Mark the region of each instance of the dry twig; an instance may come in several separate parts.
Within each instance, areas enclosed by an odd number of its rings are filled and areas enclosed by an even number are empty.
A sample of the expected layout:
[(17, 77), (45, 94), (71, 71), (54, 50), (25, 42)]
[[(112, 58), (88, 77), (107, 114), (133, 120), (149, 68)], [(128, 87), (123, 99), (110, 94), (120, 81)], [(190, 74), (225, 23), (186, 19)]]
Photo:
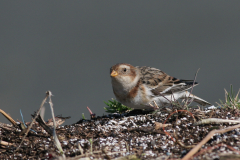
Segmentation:
[(155, 124), (155, 129), (157, 130), (164, 127), (170, 126), (172, 124), (164, 124), (157, 122), (153, 123)]
[(7, 145), (12, 145), (14, 144), (4, 141), (0, 140), (0, 145), (4, 145), (9, 146)]
[(240, 124), (233, 126), (223, 129), (219, 130), (213, 130), (199, 143), (189, 152), (188, 153), (188, 154), (184, 156), (182, 160), (187, 160), (191, 158), (200, 148), (212, 138), (213, 135), (214, 137), (214, 134), (219, 133), (221, 134), (232, 130), (240, 127)]
[(211, 123), (240, 123), (240, 121), (238, 120), (231, 120), (225, 119), (213, 118), (209, 118), (207, 119), (203, 119), (193, 124), (194, 125), (208, 124)]
[(10, 116), (5, 112), (1, 109), (0, 108), (0, 113), (4, 114), (2, 115), (4, 116), (15, 126), (17, 126), (17, 123), (13, 120), (14, 119), (10, 117), (12, 116)]
[(40, 107), (35, 117), (32, 121), (30, 125), (28, 127), (27, 131), (25, 133), (23, 138), (21, 142), (15, 151), (17, 151), (20, 147), (27, 135), (32, 126), (40, 112), (42, 107), (46, 101), (49, 95), (49, 92), (46, 92), (46, 95), (42, 102)]
[(238, 153), (239, 155), (240, 151), (237, 150), (230, 146), (226, 144), (220, 143), (222, 144), (218, 144), (216, 145), (211, 147), (207, 147), (207, 148), (202, 150), (193, 156), (196, 157), (204, 153), (204, 152), (208, 152), (212, 150), (222, 146), (226, 147), (231, 150)]
[[(200, 67), (195, 74), (195, 75), (192, 87), (191, 86), (191, 91), (189, 95), (190, 96), (191, 95), (193, 90), (194, 84), (196, 81), (197, 75), (200, 69)], [(187, 107), (188, 105), (189, 104), (195, 99), (193, 97), (190, 101), (189, 103), (188, 101), (189, 98), (187, 98), (185, 103), (186, 105)], [(184, 104), (184, 106), (185, 106), (185, 105)]]

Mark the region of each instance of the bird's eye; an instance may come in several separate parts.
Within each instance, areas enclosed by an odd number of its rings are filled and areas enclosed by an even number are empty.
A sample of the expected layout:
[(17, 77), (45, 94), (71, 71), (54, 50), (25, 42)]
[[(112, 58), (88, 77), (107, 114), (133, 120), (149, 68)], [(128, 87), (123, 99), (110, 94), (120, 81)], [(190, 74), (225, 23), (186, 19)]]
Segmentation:
[(126, 72), (127, 70), (128, 69), (124, 68), (123, 71)]

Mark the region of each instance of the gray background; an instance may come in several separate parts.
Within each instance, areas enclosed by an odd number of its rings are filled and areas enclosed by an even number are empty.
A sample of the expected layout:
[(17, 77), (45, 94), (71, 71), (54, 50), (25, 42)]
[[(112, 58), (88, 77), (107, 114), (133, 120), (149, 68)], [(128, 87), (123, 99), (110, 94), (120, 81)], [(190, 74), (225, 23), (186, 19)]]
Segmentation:
[[(197, 79), (200, 85), (194, 88), (193, 93), (214, 104), (224, 97), (224, 87), (228, 90), (232, 83), (236, 92), (240, 86), (239, 82), (240, 34), (240, 1), (160, 1), (57, 1), (0, 1), (0, 108), (11, 115), (16, 120), (21, 119), (19, 111), (21, 108), (26, 122), (31, 120), (30, 115), (39, 108), (41, 102), (45, 95), (45, 91), (51, 90), (54, 95), (53, 99), (55, 115), (69, 116), (73, 117), (64, 124), (70, 124), (76, 122), (82, 117), (82, 113), (89, 117), (86, 105), (98, 115), (103, 115), (105, 106), (104, 102), (114, 97), (112, 91), (109, 73), (109, 68), (116, 63), (123, 62), (138, 66), (150, 66), (158, 68), (175, 77), (186, 79), (193, 79), (196, 71), (200, 68)], [(45, 120), (51, 118), (48, 104), (46, 104), (46, 111)], [(1, 114), (0, 122), (9, 123)]]

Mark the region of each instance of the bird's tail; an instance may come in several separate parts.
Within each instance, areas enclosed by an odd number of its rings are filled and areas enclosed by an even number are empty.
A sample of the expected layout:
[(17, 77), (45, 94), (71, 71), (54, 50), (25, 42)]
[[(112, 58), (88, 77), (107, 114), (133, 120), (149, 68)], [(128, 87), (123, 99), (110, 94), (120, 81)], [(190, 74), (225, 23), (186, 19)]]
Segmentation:
[(194, 95), (187, 91), (186, 92), (186, 96), (185, 94), (186, 97), (184, 98), (193, 98), (193, 102), (194, 100), (197, 104), (198, 103), (203, 106), (210, 105), (212, 105), (210, 103)]

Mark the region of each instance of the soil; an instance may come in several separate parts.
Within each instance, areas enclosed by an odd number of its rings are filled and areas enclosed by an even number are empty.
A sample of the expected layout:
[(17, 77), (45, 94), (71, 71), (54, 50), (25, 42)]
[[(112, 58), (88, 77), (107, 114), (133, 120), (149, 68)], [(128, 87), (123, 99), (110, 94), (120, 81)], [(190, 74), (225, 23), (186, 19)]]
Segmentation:
[[(210, 131), (216, 129), (223, 129), (237, 124), (229, 123), (221, 123), (213, 122), (209, 124), (203, 124), (193, 125), (199, 121), (208, 118), (215, 118), (237, 120), (239, 117), (240, 111), (236, 109), (219, 109), (209, 110), (191, 109), (174, 113), (177, 109), (162, 108), (158, 112), (151, 114), (141, 111), (135, 111), (125, 114), (113, 114), (105, 116), (93, 118), (89, 120), (83, 119), (72, 125), (58, 126), (56, 130), (57, 134), (65, 155), (69, 159), (83, 158), (88, 159), (113, 159), (117, 158), (126, 159), (181, 159), (196, 145), (207, 136)], [(30, 131), (18, 151), (16, 149), (22, 140), (24, 135), (18, 127), (12, 125), (0, 123), (0, 159), (61, 159), (61, 155), (54, 143), (53, 137), (36, 122), (32, 128), (35, 132)], [(193, 156), (193, 159), (223, 159), (229, 156), (233, 159), (239, 156), (240, 144), (240, 128), (221, 134), (216, 134), (204, 145), (200, 149), (197, 154)], [(167, 124), (163, 129), (162, 124)]]

